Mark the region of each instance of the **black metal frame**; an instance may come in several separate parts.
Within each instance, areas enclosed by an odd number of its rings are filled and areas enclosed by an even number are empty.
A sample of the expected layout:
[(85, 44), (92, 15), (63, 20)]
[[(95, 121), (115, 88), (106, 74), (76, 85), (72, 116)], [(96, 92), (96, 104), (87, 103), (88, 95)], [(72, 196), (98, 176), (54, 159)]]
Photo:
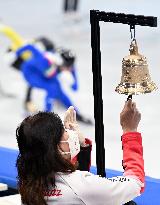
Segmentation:
[(93, 85), (94, 105), (95, 130), (96, 154), (97, 174), (102, 176), (104, 177), (106, 176), (105, 169), (105, 158), (104, 137), (103, 112), (102, 86), (101, 65), (101, 61), (100, 40), (100, 30), (99, 21), (127, 24), (130, 25), (130, 28), (134, 28), (136, 24), (137, 25), (144, 26), (157, 27), (157, 17), (128, 14), (119, 13), (107, 12), (95, 10), (90, 10), (91, 36), (92, 58)]

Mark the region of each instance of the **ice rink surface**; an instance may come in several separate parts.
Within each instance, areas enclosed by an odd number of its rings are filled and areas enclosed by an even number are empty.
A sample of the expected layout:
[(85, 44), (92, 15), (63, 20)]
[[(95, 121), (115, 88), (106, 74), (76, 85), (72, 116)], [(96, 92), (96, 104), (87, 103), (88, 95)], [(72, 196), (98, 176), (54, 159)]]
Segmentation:
[[(153, 177), (160, 178), (160, 89), (160, 39), (159, 16), (160, 2), (157, 0), (148, 1), (142, 0), (129, 1), (125, 0), (121, 1), (115, 0), (80, 0), (79, 11), (80, 20), (74, 20), (65, 16), (62, 11), (62, 0), (29, 0), (25, 1), (17, 0), (0, 0), (0, 21), (12, 27), (26, 39), (30, 39), (44, 35), (52, 39), (56, 45), (72, 49), (77, 54), (77, 65), (80, 88), (77, 94), (71, 93), (74, 102), (79, 108), (83, 114), (93, 119), (93, 98), (91, 58), (89, 10), (94, 9), (103, 10), (107, 12), (113, 12), (152, 16), (158, 16), (158, 28), (136, 26), (136, 36), (139, 47), (139, 52), (147, 57), (152, 80), (156, 83), (159, 89), (151, 94), (142, 95), (133, 97), (142, 115), (142, 119), (139, 128), (142, 133), (143, 137), (145, 168), (146, 175)], [(129, 54), (130, 35), (129, 26), (120, 24), (106, 23), (101, 23), (101, 42), (102, 64), (103, 88), (104, 114), (105, 141), (106, 155), (106, 167), (118, 170), (122, 170), (121, 164), (122, 156), (121, 143), (120, 138), (122, 133), (119, 121), (119, 115), (127, 96), (120, 95), (115, 92), (115, 88), (120, 81), (121, 73), (121, 62), (123, 57)], [(15, 95), (15, 98), (7, 98), (0, 94), (0, 146), (12, 148), (17, 148), (15, 133), (15, 129), (24, 117), (23, 102), (26, 88), (26, 84), (21, 73), (16, 71), (8, 66), (4, 60), (4, 54), (10, 43), (8, 39), (0, 34), (0, 86), (6, 92)], [(43, 108), (43, 103), (44, 91), (34, 90), (33, 97), (36, 104), (41, 111)], [(82, 131), (94, 141), (94, 126), (87, 126), (80, 124)], [(64, 109), (57, 105), (55, 105), (54, 111), (58, 113), (63, 117)], [(95, 165), (95, 146), (94, 144), (92, 155), (92, 164)]]

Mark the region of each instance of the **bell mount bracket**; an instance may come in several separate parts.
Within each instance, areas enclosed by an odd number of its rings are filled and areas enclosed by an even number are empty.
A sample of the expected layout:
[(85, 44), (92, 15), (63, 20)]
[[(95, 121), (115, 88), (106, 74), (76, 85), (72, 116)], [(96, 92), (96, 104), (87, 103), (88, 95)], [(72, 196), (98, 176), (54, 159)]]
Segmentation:
[(104, 136), (103, 111), (102, 87), (101, 63), (100, 39), (100, 28), (99, 21), (117, 23), (128, 24), (130, 27), (130, 29), (134, 29), (136, 24), (137, 25), (142, 26), (157, 27), (157, 17), (149, 16), (138, 15), (119, 13), (108, 12), (96, 10), (90, 10), (90, 14), (91, 34), (91, 38), (92, 58), (92, 62), (93, 84), (94, 106), (95, 129), (96, 154), (96, 156), (97, 174), (103, 177), (107, 176), (106, 175), (105, 170), (105, 157)]

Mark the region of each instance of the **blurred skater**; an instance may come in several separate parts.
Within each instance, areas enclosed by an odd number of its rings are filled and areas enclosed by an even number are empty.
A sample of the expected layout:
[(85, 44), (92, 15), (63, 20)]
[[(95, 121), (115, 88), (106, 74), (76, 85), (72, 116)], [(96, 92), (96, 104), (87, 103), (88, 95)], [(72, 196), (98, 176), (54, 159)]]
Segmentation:
[[(49, 52), (42, 52), (34, 46), (29, 44), (17, 50), (16, 55), (17, 57), (22, 56), (24, 52), (29, 51), (32, 55), (30, 59), (22, 63), (21, 67), (24, 77), (30, 86), (33, 87), (45, 90), (46, 91), (45, 106), (44, 110), (48, 112), (53, 111), (54, 100), (58, 100), (67, 108), (74, 104), (65, 91), (65, 87), (69, 87), (74, 90), (78, 89), (76, 74), (74, 66), (73, 67), (75, 58), (70, 51), (66, 50), (61, 50), (55, 53)], [(77, 118), (78, 120), (87, 124), (92, 124), (91, 120), (88, 119), (81, 115), (77, 107), (76, 109), (77, 113)]]
[[(61, 48), (56, 51), (55, 45), (51, 40), (46, 37), (42, 36), (34, 39), (29, 42), (36, 47), (40, 51), (48, 53), (53, 53), (58, 52), (63, 62), (63, 65), (59, 66), (55, 63), (56, 71), (59, 82), (62, 89), (65, 90), (66, 95), (68, 96), (68, 92), (67, 88), (74, 90), (72, 91), (77, 91), (78, 89), (77, 70), (75, 66), (75, 55), (69, 50)], [(15, 58), (10, 57), (10, 53), (12, 57), (12, 52), (15, 52), (22, 47), (27, 43), (21, 36), (10, 27), (1, 24), (0, 27), (0, 32), (4, 34), (6, 36), (11, 40), (11, 46), (7, 49), (7, 53), (6, 56), (8, 56), (10, 66), (18, 70), (21, 70), (22, 66), (23, 63), (33, 57), (33, 53), (29, 50), (24, 51), (21, 55), (17, 55), (13, 57)], [(25, 97), (24, 106), (27, 113), (33, 113), (37, 111), (36, 106), (33, 104), (32, 99), (32, 92), (33, 88), (32, 88), (31, 84), (28, 84)], [(92, 122), (78, 113), (77, 114), (77, 120), (81, 121), (82, 122), (90, 124)], [(58, 101), (60, 101), (64, 104), (62, 99)], [(57, 100), (59, 99), (54, 99)]]
[[(21, 70), (21, 66), (24, 61), (29, 59), (31, 57), (31, 53), (29, 52), (28, 51), (23, 53), (24, 54), (15, 58), (10, 58), (10, 54), (12, 54), (12, 52), (17, 52), (15, 51), (26, 44), (27, 42), (22, 36), (18, 34), (15, 30), (8, 26), (3, 24), (0, 24), (0, 32), (4, 34), (6, 37), (10, 39), (11, 43), (11, 44), (7, 50), (5, 56), (5, 57), (7, 61), (10, 66), (17, 70)], [(44, 51), (49, 51), (54, 52), (55, 48), (55, 46), (53, 42), (49, 39), (45, 37), (41, 36), (43, 37), (40, 37), (30, 40), (30, 43), (32, 43), (38, 47), (40, 49)], [(31, 113), (36, 111), (36, 108), (32, 101), (32, 88), (31, 86), (27, 86), (24, 103), (24, 107), (26, 111)]]

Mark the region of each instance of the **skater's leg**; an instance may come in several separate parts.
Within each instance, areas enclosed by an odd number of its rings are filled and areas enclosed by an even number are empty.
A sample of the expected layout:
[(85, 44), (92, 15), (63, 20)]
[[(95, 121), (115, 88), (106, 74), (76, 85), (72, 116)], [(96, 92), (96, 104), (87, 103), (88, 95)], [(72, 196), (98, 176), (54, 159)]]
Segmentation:
[(69, 8), (69, 1), (71, 0), (64, 0), (64, 8), (63, 6), (64, 13), (67, 12), (68, 12)]
[(77, 121), (82, 122), (86, 124), (91, 125), (93, 124), (92, 120), (89, 119), (85, 117), (81, 114), (78, 112), (77, 111), (76, 116)]
[(57, 99), (60, 92), (60, 87), (56, 80), (52, 80), (54, 81), (48, 81), (48, 83), (46, 83), (45, 88), (47, 95), (46, 93), (45, 102), (45, 106), (44, 110), (48, 112), (51, 112), (53, 109), (53, 105), (54, 99)]
[(59, 94), (58, 97), (58, 101), (59, 99), (66, 108), (67, 110), (68, 108), (68, 107), (72, 106), (74, 107), (76, 112), (77, 120), (86, 124), (90, 124), (89, 125), (93, 124), (91, 120), (85, 117), (81, 114), (80, 113), (78, 109), (77, 108), (70, 99), (60, 87), (58, 93)]
[(53, 108), (53, 98), (49, 97), (51, 96), (47, 94), (45, 100), (45, 111), (47, 112), (51, 112)]
[(76, 12), (78, 8), (78, 6), (79, 0), (74, 0), (73, 8), (73, 12), (74, 10)]
[(32, 101), (31, 100), (32, 87), (30, 86), (28, 86), (27, 89), (25, 101), (25, 103)]
[(73, 104), (70, 98), (60, 89), (59, 88), (58, 95), (58, 100), (60, 100), (65, 107), (66, 108), (68, 109), (70, 106), (74, 106), (74, 107), (77, 113), (78, 111), (78, 110)]
[(32, 113), (37, 112), (36, 106), (32, 103), (31, 95), (32, 91), (33, 88), (30, 86), (28, 86), (27, 89), (26, 96), (24, 104), (24, 107), (27, 112)]

